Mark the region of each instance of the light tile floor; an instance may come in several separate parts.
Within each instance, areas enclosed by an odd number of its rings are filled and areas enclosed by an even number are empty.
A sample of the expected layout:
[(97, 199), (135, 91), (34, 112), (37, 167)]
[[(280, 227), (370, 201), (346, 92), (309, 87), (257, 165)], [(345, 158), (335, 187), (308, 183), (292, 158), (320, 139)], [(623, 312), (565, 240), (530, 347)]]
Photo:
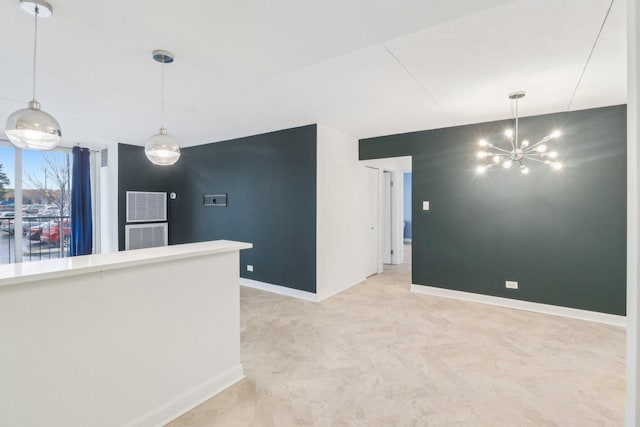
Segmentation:
[(625, 333), (623, 329), (594, 323), (411, 293), (409, 289), (409, 264), (384, 268), (385, 272), (319, 304), (298, 300), (247, 288), (241, 290), (242, 357), (247, 378), (174, 421), (171, 426), (526, 426), (623, 426)]

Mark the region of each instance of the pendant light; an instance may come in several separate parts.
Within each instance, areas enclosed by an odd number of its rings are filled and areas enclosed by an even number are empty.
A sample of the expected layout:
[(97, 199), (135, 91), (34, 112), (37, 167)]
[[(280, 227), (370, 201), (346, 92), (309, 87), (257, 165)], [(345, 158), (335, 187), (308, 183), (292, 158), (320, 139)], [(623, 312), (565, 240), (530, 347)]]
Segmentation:
[(19, 110), (10, 115), (6, 122), (5, 133), (9, 139), (16, 147), (37, 150), (49, 150), (58, 145), (61, 139), (61, 127), (55, 118), (41, 109), (40, 103), (36, 99), (36, 70), (38, 17), (46, 18), (52, 16), (53, 12), (52, 6), (44, 0), (20, 0), (20, 6), (28, 13), (34, 15), (35, 27), (33, 58), (33, 80), (32, 84), (33, 98), (28, 104), (28, 108)]
[(172, 63), (174, 59), (173, 55), (169, 52), (161, 50), (155, 50), (153, 53), (153, 59), (162, 64), (161, 108), (161, 127), (159, 133), (149, 139), (145, 146), (145, 153), (147, 157), (153, 164), (166, 166), (175, 164), (180, 157), (180, 147), (173, 136), (169, 135), (163, 125), (164, 117), (164, 70), (165, 64)]

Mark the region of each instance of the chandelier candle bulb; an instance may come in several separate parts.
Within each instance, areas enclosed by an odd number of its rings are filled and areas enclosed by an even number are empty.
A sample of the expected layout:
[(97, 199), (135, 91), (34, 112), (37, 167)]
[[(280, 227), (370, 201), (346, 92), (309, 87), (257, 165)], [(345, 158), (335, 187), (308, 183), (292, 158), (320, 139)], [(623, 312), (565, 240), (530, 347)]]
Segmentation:
[(553, 162), (544, 158), (556, 159), (559, 155), (557, 151), (548, 151), (547, 143), (553, 139), (557, 139), (562, 135), (561, 131), (557, 129), (545, 136), (537, 142), (532, 144), (527, 139), (523, 139), (520, 143), (519, 134), (519, 118), (518, 101), (526, 95), (523, 91), (510, 93), (509, 98), (515, 105), (514, 127), (505, 129), (504, 134), (508, 141), (510, 146), (506, 149), (495, 146), (485, 139), (480, 139), (478, 143), (482, 147), (488, 147), (488, 151), (481, 151), (477, 153), (477, 159), (491, 158), (494, 162), (479, 166), (476, 170), (479, 173), (483, 173), (492, 166), (501, 164), (505, 170), (511, 168), (513, 162), (517, 162), (520, 166), (521, 173), (525, 175), (529, 174), (530, 170), (526, 163), (531, 162), (535, 162), (549, 165), (555, 170), (562, 169), (563, 165), (559, 162)]

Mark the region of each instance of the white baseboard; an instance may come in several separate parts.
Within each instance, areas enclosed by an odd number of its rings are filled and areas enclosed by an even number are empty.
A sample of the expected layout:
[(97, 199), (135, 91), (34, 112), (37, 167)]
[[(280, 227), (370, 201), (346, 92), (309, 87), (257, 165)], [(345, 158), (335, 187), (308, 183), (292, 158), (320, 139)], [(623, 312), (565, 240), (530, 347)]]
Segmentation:
[(232, 385), (245, 378), (242, 364), (238, 364), (204, 383), (182, 394), (160, 406), (133, 420), (126, 424), (125, 427), (154, 426), (163, 426), (174, 420)]
[(318, 302), (317, 294), (290, 288), (244, 278), (240, 278), (240, 285), (270, 292), (300, 299), (313, 302)]
[(558, 306), (532, 302), (500, 297), (491, 296), (428, 286), (411, 284), (411, 292), (441, 297), (451, 298), (523, 310), (577, 319), (607, 324), (622, 327), (626, 327), (626, 317), (624, 316), (610, 314)]
[(355, 281), (357, 282), (352, 283), (342, 286), (337, 287), (334, 289), (327, 292), (324, 292), (320, 294), (318, 294), (317, 298), (317, 302), (320, 302), (335, 295), (344, 291), (366, 280), (366, 278), (362, 278)]
[(313, 302), (320, 302), (360, 283), (366, 280), (366, 278), (359, 279), (357, 282), (337, 287), (325, 293), (319, 294), (294, 289), (286, 287), (253, 280), (244, 278), (240, 278), (240, 285), (274, 293)]

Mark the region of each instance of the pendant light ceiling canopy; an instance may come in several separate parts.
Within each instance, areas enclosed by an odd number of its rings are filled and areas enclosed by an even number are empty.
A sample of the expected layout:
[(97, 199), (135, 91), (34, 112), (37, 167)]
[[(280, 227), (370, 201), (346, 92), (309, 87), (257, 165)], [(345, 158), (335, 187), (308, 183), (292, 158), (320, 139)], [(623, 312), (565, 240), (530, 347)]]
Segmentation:
[(174, 137), (168, 134), (163, 124), (164, 118), (164, 65), (174, 62), (174, 56), (169, 52), (161, 50), (155, 50), (153, 53), (153, 59), (162, 64), (161, 108), (161, 127), (159, 133), (151, 137), (145, 145), (145, 153), (147, 157), (153, 164), (167, 166), (175, 164), (180, 157), (180, 147)]
[(40, 104), (36, 99), (36, 70), (37, 48), (38, 18), (46, 18), (52, 16), (53, 8), (49, 3), (43, 0), (21, 0), (20, 4), (23, 10), (34, 16), (35, 24), (33, 59), (33, 99), (28, 103), (28, 107), (14, 112), (6, 121), (5, 132), (9, 139), (16, 147), (37, 150), (50, 150), (59, 144), (62, 135), (60, 125), (54, 117), (42, 110)]

